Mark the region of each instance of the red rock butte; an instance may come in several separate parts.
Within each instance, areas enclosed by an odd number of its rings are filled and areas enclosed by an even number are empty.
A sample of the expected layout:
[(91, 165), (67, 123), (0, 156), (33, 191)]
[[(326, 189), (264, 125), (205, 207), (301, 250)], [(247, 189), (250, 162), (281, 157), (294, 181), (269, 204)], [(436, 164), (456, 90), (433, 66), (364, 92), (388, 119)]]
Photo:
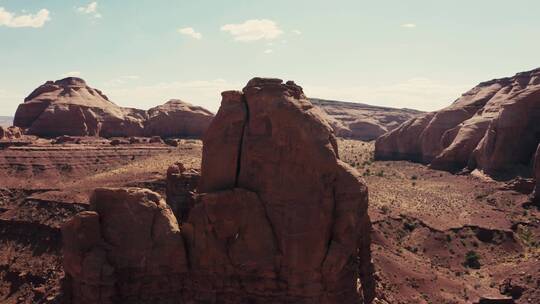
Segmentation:
[(161, 106), (155, 107), (147, 111), (138, 109), (119, 107), (111, 101), (99, 90), (89, 87), (83, 79), (72, 77), (56, 81), (48, 81), (33, 91), (17, 109), (14, 120), (14, 125), (26, 130), (26, 134), (44, 137), (53, 137), (65, 135), (78, 136), (126, 137), (133, 136), (193, 137), (202, 137), (214, 115), (206, 109), (174, 99)]
[[(373, 267), (371, 263), (367, 188), (357, 171), (341, 161), (331, 126), (322, 118), (320, 110), (308, 101), (301, 88), (292, 82), (283, 83), (280, 79), (253, 78), (242, 91), (224, 91), (221, 106), (204, 139), (202, 171), (195, 202), (185, 220), (179, 224), (171, 209), (156, 193), (141, 188), (97, 189), (92, 197), (90, 210), (78, 214), (63, 227), (64, 243), (64, 264), (68, 279), (67, 289), (75, 303), (362, 303), (362, 296), (368, 304), (374, 297)], [(168, 174), (178, 180), (184, 168), (176, 164)], [(358, 293), (357, 280), (363, 285)]]

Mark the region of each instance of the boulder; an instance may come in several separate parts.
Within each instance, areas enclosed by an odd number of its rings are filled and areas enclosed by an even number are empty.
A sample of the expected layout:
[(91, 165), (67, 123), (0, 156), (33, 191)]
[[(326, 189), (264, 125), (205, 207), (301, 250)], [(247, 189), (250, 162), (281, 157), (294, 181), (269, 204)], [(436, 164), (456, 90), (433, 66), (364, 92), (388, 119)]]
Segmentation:
[(540, 139), (540, 126), (537, 122), (540, 118), (540, 68), (527, 72), (519, 73), (513, 77), (493, 80), (482, 83), (464, 94), (451, 105), (439, 111), (425, 114), (406, 122), (396, 129), (380, 137), (375, 143), (375, 158), (381, 160), (410, 160), (430, 164), (431, 168), (452, 171), (458, 171), (466, 167), (470, 169), (479, 169), (492, 176), (498, 176), (530, 171), (533, 156)]
[(39, 87), (31, 93), (17, 109), (14, 120), (14, 125), (26, 129), (26, 133), (43, 137), (55, 137), (64, 135), (77, 136), (125, 137), (136, 136), (186, 136), (201, 137), (213, 115), (209, 111), (178, 101), (171, 101), (162, 106), (151, 109), (147, 111), (137, 109), (120, 107), (112, 102), (99, 90), (89, 87), (83, 79), (72, 77), (56, 81), (49, 81)]

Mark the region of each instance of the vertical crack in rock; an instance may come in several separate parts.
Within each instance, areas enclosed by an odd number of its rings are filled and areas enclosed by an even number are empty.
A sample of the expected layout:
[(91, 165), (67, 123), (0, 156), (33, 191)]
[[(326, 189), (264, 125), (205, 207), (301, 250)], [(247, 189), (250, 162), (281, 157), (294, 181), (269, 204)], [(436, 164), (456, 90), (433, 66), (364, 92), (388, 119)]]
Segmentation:
[(249, 111), (249, 106), (245, 98), (246, 97), (242, 95), (241, 103), (244, 105), (245, 111), (245, 116), (240, 135), (236, 165), (236, 169), (235, 184), (234, 182), (235, 187), (238, 187), (238, 183), (241, 170), (241, 166), (242, 154), (244, 139), (247, 131), (247, 127), (249, 123), (250, 116)]

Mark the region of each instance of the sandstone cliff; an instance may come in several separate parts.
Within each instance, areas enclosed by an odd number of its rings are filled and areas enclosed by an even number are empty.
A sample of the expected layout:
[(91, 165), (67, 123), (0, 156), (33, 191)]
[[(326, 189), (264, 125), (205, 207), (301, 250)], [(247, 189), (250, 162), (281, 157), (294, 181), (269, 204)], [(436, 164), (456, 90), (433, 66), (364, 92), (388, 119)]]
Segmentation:
[(528, 172), (532, 166), (532, 160), (537, 146), (540, 141), (540, 75), (540, 69), (517, 74), (513, 77), (497, 79), (482, 83), (464, 94), (447, 108), (409, 120), (396, 129), (380, 137), (376, 142), (375, 157), (379, 159), (400, 159), (411, 160), (425, 163), (436, 169), (456, 171), (466, 167), (470, 169), (478, 168), (491, 175), (498, 175), (517, 172)]

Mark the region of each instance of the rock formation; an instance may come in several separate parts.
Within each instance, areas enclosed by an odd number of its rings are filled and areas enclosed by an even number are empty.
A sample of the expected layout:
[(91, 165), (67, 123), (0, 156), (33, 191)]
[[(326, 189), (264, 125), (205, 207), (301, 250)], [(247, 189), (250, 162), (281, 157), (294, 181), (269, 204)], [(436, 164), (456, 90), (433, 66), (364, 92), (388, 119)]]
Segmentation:
[(177, 163), (170, 166), (167, 171), (166, 186), (166, 191), (167, 203), (171, 208), (179, 222), (185, 222), (187, 219), (191, 210), (195, 204), (196, 199), (195, 196), (196, 191), (200, 178), (200, 172), (193, 169), (186, 169), (182, 163)]
[(145, 123), (145, 132), (146, 136), (157, 135), (164, 137), (191, 136), (197, 135), (200, 137), (208, 127), (214, 115), (209, 111), (201, 107), (192, 105), (182, 101), (173, 99), (160, 106), (152, 108), (147, 111), (148, 117)]
[(136, 109), (119, 107), (108, 99), (101, 91), (91, 88), (81, 78), (69, 77), (55, 82), (49, 81), (32, 92), (18, 108), (14, 120), (14, 125), (26, 129), (25, 133), (45, 137), (54, 137), (63, 135), (80, 136), (126, 137), (133, 136), (185, 136), (202, 137), (204, 130), (213, 116), (209, 111), (179, 101), (169, 102), (162, 106), (147, 111)]
[(428, 163), (432, 168), (454, 171), (467, 167), (471, 169), (478, 168), (491, 175), (499, 175), (510, 172), (530, 170), (533, 156), (540, 139), (540, 72), (540, 68), (532, 71), (520, 73), (513, 77), (494, 80), (482, 83), (464, 94), (451, 105), (439, 111), (428, 113), (420, 117), (409, 120), (396, 129), (380, 137), (376, 143), (375, 157), (380, 160), (391, 159), (402, 159)]
[(19, 139), (24, 136), (23, 135), (22, 131), (20, 128), (16, 127), (4, 127), (0, 126), (0, 140), (6, 140)]
[[(224, 91), (221, 108), (209, 128), (204, 139), (202, 169), (197, 200), (180, 228), (183, 239), (179, 238), (177, 222), (171, 211), (156, 194), (146, 190), (120, 189), (97, 190), (92, 200), (93, 211), (80, 214), (64, 227), (66, 273), (71, 281), (74, 303), (87, 303), (102, 294), (102, 303), (174, 303), (184, 301), (192, 303), (362, 303), (357, 288), (357, 277), (361, 282), (364, 299), (369, 304), (375, 295), (370, 252), (370, 224), (367, 212), (368, 196), (366, 187), (355, 170), (339, 160), (336, 140), (329, 125), (322, 117), (320, 111), (307, 100), (300, 87), (291, 82), (284, 83), (280, 80), (255, 78), (242, 91)], [(168, 173), (178, 176), (186, 172), (178, 165)]]
[(158, 194), (148, 190), (136, 188), (115, 189), (103, 188), (95, 191), (91, 199), (90, 210), (78, 214), (62, 227), (64, 268), (65, 272), (69, 274), (71, 299), (73, 303), (164, 303), (163, 299), (173, 299), (180, 295), (183, 285), (181, 279), (188, 269), (183, 238), (176, 220), (171, 210)]
[(375, 106), (359, 103), (347, 102), (310, 98), (310, 102), (319, 107), (328, 115), (327, 119), (333, 128), (337, 136), (362, 140), (373, 140), (386, 133), (396, 128), (405, 121), (423, 114), (423, 112), (410, 109), (401, 109)]

